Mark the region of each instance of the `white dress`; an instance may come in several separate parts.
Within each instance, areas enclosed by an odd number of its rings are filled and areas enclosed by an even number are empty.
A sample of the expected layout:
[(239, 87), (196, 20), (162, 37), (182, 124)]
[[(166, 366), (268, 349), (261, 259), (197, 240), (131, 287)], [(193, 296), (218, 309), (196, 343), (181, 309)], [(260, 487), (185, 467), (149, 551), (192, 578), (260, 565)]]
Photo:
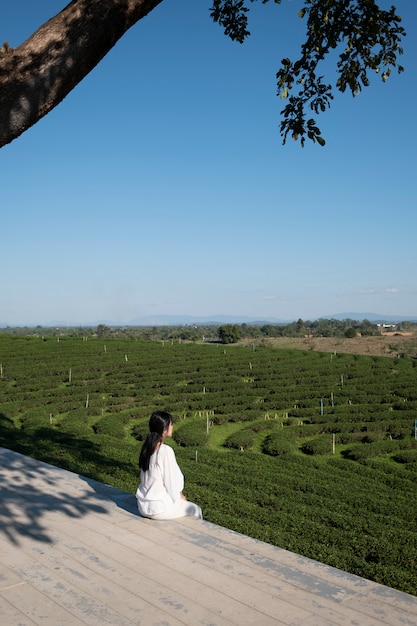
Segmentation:
[(142, 516), (154, 519), (173, 519), (190, 515), (201, 519), (202, 515), (200, 507), (191, 502), (184, 500), (181, 496), (184, 486), (184, 477), (176, 461), (174, 450), (166, 444), (161, 444), (150, 458), (149, 470), (140, 472), (140, 482), (136, 494), (139, 512)]

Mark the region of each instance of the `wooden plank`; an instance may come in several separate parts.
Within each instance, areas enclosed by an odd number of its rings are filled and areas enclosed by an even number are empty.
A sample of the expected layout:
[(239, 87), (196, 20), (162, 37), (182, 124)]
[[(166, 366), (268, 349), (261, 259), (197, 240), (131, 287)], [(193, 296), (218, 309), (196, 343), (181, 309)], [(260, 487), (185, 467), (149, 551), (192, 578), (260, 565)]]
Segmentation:
[[(236, 552), (241, 559), (247, 560), (251, 566), (258, 566), (279, 572), (280, 567), (290, 568), (285, 572), (286, 578), (297, 580), (300, 573), (312, 576), (319, 581), (335, 584), (355, 594), (363, 593), (368, 599), (369, 595), (375, 596), (375, 601), (379, 602), (383, 601), (394, 607), (417, 614), (417, 597), (374, 582), (275, 546), (257, 540), (228, 529), (206, 522), (203, 530), (190, 518), (184, 518), (177, 521), (175, 525), (164, 529), (169, 533), (182, 536), (188, 541), (201, 545), (205, 543), (213, 549), (222, 551), (233, 556)], [(310, 580), (307, 586), (311, 592)], [(318, 591), (322, 592), (319, 585)], [(344, 596), (339, 597), (343, 600)]]
[[(385, 623), (391, 626), (414, 626), (417, 621), (417, 598), (377, 584), (269, 545), (207, 523), (202, 526), (198, 521), (189, 519), (182, 523), (174, 522), (156, 523), (145, 520), (138, 530), (142, 538), (152, 536), (153, 540), (174, 550), (179, 554), (187, 549), (189, 555), (205, 561), (212, 553), (214, 566), (232, 574), (233, 565), (237, 564), (237, 576), (241, 579), (245, 575), (253, 586), (273, 594), (279, 580), (279, 594), (289, 602), (293, 602), (298, 606), (321, 614), (323, 619), (330, 614), (335, 624), (350, 623), (355, 614), (365, 623), (375, 625)], [(379, 590), (381, 598), (373, 603), (369, 602), (369, 594)], [(128, 528), (136, 528), (137, 522), (131, 518), (123, 525)], [(392, 597), (397, 600), (396, 604), (389, 602), (384, 603), (381, 588), (388, 599)], [(282, 556), (286, 556), (284, 566), (280, 562)]]
[[(57, 536), (52, 546), (39, 546), (29, 539), (22, 542), (18, 555), (0, 540), (1, 559), (9, 565), (13, 564), (21, 579), (26, 580), (37, 589), (54, 598), (57, 603), (72, 611), (76, 618), (87, 624), (107, 623), (116, 625), (162, 623), (166, 621), (174, 626), (181, 624), (204, 624), (212, 622), (215, 616), (209, 611), (204, 612), (198, 604), (192, 603), (147, 579), (141, 576), (137, 560), (134, 569), (119, 566), (102, 558), (100, 552), (89, 548), (80, 542), (71, 540), (65, 556), (60, 548), (64, 541)], [(76, 537), (81, 533), (76, 523), (73, 527), (73, 533)], [(219, 617), (218, 622), (221, 625), (229, 623)], [(79, 562), (84, 560), (87, 565)]]
[[(37, 622), (35, 622), (23, 613), (14, 605), (7, 600), (0, 590), (0, 609), (1, 623), (5, 626), (19, 625), (20, 626), (35, 626)], [(7, 591), (6, 594), (7, 597)]]
[[(208, 589), (216, 585), (222, 592), (226, 589), (239, 601), (251, 606), (251, 597), (255, 598), (259, 606), (259, 598), (264, 611), (275, 617), (276, 622), (291, 624), (312, 618), (314, 614), (318, 614), (324, 625), (327, 620), (335, 626), (352, 624), (358, 617), (358, 611), (350, 610), (333, 602), (303, 591), (279, 578), (275, 574), (271, 575), (262, 570), (258, 571), (250, 564), (240, 563), (239, 559), (232, 559), (219, 555), (218, 551), (189, 544), (182, 538), (175, 537), (176, 522), (154, 522), (137, 518), (126, 522), (130, 529), (133, 525), (134, 532), (123, 535), (119, 527), (117, 534), (117, 542), (122, 542), (131, 552), (138, 551), (147, 558), (157, 559), (160, 566), (169, 567), (180, 572), (189, 579), (201, 581)], [(89, 542), (99, 541), (97, 534), (103, 532), (106, 541), (110, 540), (111, 527), (106, 529), (106, 521), (98, 526), (89, 518), (85, 518), (79, 523), (88, 527), (95, 536), (89, 538)], [(377, 620), (369, 620), (369, 626), (377, 626), (382, 623)], [(172, 532), (166, 532), (169, 525)], [(366, 617), (360, 612), (359, 617)], [(161, 556), (157, 555), (161, 548)]]
[(21, 623), (21, 617), (23, 614), (25, 620), (29, 620), (28, 624), (42, 624), (42, 626), (73, 626), (78, 623), (82, 624), (88, 623), (77, 619), (76, 615), (62, 606), (61, 602), (56, 602), (49, 592), (45, 585), (43, 590), (38, 589), (29, 583), (23, 585), (15, 586), (1, 592), (2, 597), (18, 612), (15, 615), (17, 621), (12, 621), (12, 612), (8, 622), (2, 619), (2, 623), (6, 626), (13, 626)]
[[(338, 585), (346, 590), (354, 593), (354, 597), (358, 594), (367, 598), (372, 597), (378, 603), (383, 602), (390, 606), (410, 613), (417, 616), (417, 597), (355, 575), (269, 544), (257, 540), (228, 529), (206, 522), (202, 532), (195, 520), (188, 518), (182, 518), (172, 528), (166, 527), (166, 532), (172, 532), (176, 535), (180, 534), (188, 540), (201, 546), (201, 541), (208, 541), (212, 549), (229, 550), (233, 554), (237, 550), (240, 558), (247, 558), (252, 566), (261, 564), (262, 569), (271, 567), (274, 572), (277, 567), (284, 566), (295, 569), (294, 576), (296, 581), (300, 572), (310, 575), (322, 581)], [(345, 601), (342, 595), (341, 600)]]
[[(0, 550), (2, 562), (15, 572), (19, 579), (27, 583), (23, 586), (14, 586), (1, 593), (10, 601), (14, 597), (13, 604), (18, 607), (31, 607), (27, 615), (37, 623), (47, 623), (56, 626), (61, 620), (63, 624), (73, 624), (77, 621), (83, 624), (96, 625), (100, 623), (118, 626), (130, 626), (133, 622), (125, 618), (112, 608), (111, 602), (102, 602), (91, 594), (89, 586), (83, 578), (77, 574), (77, 570), (68, 565), (71, 572), (73, 581), (68, 581), (65, 570), (53, 557), (55, 546), (34, 543), (31, 538), (24, 538), (18, 549), (0, 539)], [(38, 556), (30, 555), (30, 545), (34, 548)]]
[[(94, 519), (89, 526), (88, 519), (84, 518), (83, 529), (75, 528), (70, 524), (60, 529), (77, 544), (62, 540), (57, 548), (75, 553), (75, 544), (79, 549), (78, 557), (90, 563), (93, 568), (110, 564), (122, 578), (124, 587), (139, 584), (146, 598), (154, 596), (153, 603), (160, 602), (161, 595), (184, 605), (188, 613), (194, 613), (191, 623), (199, 623), (199, 615), (203, 614), (207, 617), (210, 612), (215, 624), (224, 619), (230, 623), (243, 624), (262, 623), (266, 625), (283, 623), (276, 616), (275, 611), (270, 615), (259, 600), (269, 601), (269, 596), (259, 598), (259, 593), (252, 590), (240, 587), (225, 577), (222, 585), (209, 583), (214, 581), (201, 580), (195, 571), (195, 566), (181, 572), (180, 561), (176, 554), (174, 560), (170, 558), (169, 550), (151, 542), (139, 541), (137, 536), (118, 527), (116, 534), (111, 524), (102, 523), (98, 529)], [(124, 542), (119, 536), (123, 534)], [(155, 597), (155, 589), (159, 590)]]

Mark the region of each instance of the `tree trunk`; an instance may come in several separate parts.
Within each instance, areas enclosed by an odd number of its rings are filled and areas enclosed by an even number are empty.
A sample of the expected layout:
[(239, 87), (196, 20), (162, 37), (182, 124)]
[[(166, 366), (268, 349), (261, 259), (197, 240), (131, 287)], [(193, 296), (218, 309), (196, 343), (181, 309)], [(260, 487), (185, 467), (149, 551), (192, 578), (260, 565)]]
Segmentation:
[(0, 147), (10, 142), (38, 121), (63, 100), (66, 96), (100, 61), (129, 28), (155, 8), (163, 0), (73, 0), (66, 8), (39, 28), (33, 35), (17, 48), (11, 49), (5, 43), (0, 51)]

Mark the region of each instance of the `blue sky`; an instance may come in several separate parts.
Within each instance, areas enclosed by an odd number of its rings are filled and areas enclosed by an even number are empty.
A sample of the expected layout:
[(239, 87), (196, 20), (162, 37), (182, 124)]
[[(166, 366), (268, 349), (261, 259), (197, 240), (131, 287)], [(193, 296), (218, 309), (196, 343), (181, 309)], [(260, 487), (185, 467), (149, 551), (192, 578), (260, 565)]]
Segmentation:
[[(275, 75), (283, 56), (295, 57), (305, 29), (297, 16), (302, 0), (283, 0), (281, 5), (257, 3), (251, 8), (251, 38), (242, 46), (227, 39), (209, 16), (210, 0), (167, 0), (129, 31), (101, 63), (55, 110), (0, 152), (1, 249), (2, 253), (0, 324), (14, 325), (54, 323), (94, 324), (100, 321), (126, 322), (163, 315), (211, 316), (220, 314), (261, 319), (312, 319), (348, 311), (417, 317), (417, 174), (415, 113), (417, 100), (417, 2), (394, 1), (408, 33), (401, 62), (407, 71), (383, 84), (376, 75), (358, 98), (336, 95), (331, 110), (317, 119), (327, 142), (325, 147), (292, 142), (282, 147), (279, 129), (281, 102), (276, 96)], [(46, 0), (3, 2), (0, 11), (0, 39), (16, 47), (67, 2)], [(386, 9), (392, 2), (379, 2)]]

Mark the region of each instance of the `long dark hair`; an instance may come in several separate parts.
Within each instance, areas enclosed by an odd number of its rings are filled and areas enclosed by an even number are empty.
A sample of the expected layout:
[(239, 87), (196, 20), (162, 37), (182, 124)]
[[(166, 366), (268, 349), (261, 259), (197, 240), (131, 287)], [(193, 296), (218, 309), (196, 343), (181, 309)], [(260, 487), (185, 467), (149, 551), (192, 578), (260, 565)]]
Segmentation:
[(163, 441), (163, 432), (167, 430), (174, 420), (171, 414), (165, 411), (157, 410), (152, 413), (149, 422), (149, 428), (150, 432), (143, 443), (139, 458), (139, 468), (146, 472), (149, 468), (150, 458), (154, 451), (157, 445)]

